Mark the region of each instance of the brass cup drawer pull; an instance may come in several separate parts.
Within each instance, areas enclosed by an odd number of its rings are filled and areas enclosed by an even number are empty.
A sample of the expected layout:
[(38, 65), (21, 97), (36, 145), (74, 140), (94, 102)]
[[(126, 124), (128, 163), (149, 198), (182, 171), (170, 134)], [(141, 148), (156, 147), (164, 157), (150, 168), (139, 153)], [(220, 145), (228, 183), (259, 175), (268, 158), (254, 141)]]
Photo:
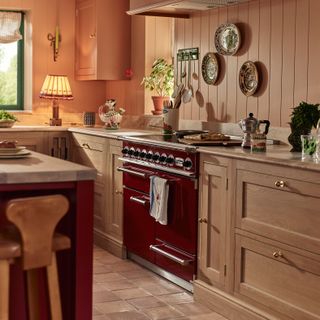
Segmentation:
[(208, 222), (206, 218), (199, 218), (198, 221), (200, 223), (207, 223)]
[(286, 182), (281, 180), (279, 180), (275, 182), (275, 186), (279, 188), (284, 188), (286, 186)]
[(274, 258), (278, 258), (281, 257), (279, 258), (283, 257), (283, 253), (280, 251), (277, 251), (273, 252), (273, 256)]
[(124, 193), (120, 190), (115, 190), (115, 194), (120, 195), (122, 195)]

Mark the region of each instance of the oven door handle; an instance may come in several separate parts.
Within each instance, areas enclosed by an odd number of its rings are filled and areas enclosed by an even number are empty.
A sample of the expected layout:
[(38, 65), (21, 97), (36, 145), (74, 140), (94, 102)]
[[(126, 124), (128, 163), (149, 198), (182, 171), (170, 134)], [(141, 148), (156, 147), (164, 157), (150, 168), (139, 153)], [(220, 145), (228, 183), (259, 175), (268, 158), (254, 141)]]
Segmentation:
[(172, 254), (167, 252), (160, 248), (163, 245), (150, 245), (150, 250), (155, 252), (173, 261), (174, 261), (179, 264), (183, 266), (189, 265), (193, 260), (189, 259), (182, 259)]
[(117, 171), (118, 171), (126, 173), (137, 176), (145, 178), (147, 178), (148, 175), (145, 173), (140, 172), (130, 169), (122, 167), (117, 167)]
[(146, 206), (149, 201), (148, 199), (142, 199), (139, 197), (132, 196), (128, 199), (130, 199), (130, 201), (138, 203), (144, 206)]

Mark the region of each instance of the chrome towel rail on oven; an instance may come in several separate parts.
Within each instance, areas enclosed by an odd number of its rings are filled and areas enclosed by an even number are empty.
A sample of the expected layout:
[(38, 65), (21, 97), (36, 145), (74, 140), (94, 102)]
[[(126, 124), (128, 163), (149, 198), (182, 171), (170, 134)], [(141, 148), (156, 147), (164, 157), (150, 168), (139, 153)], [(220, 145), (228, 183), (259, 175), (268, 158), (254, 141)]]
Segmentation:
[(145, 178), (149, 177), (148, 176), (148, 174), (146, 173), (141, 172), (126, 168), (122, 167), (117, 167), (117, 171), (118, 171), (131, 174), (137, 176)]
[(132, 201), (140, 204), (144, 206), (146, 206), (146, 205), (149, 201), (149, 199), (142, 199), (139, 197), (131, 196), (130, 199), (130, 201)]
[(164, 246), (162, 245), (150, 245), (150, 250), (162, 255), (171, 260), (174, 261), (183, 266), (189, 265), (189, 264), (194, 261), (191, 259), (182, 259), (172, 254), (161, 249), (160, 247)]

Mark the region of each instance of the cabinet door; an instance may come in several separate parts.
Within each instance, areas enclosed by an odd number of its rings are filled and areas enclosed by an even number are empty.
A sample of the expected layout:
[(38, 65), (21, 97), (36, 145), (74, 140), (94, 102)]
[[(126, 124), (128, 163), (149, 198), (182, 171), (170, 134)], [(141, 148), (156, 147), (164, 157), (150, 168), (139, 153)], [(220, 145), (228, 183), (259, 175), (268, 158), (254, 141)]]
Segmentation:
[(70, 156), (70, 148), (69, 137), (68, 133), (48, 133), (48, 138), (49, 154), (53, 157), (59, 158), (65, 160), (69, 160)]
[(122, 144), (117, 141), (112, 141), (111, 139), (110, 144), (108, 158), (108, 163), (107, 184), (109, 189), (108, 196), (108, 201), (106, 213), (106, 229), (108, 234), (116, 239), (122, 243), (123, 233), (123, 196), (122, 177), (122, 173), (117, 170), (117, 167), (121, 166), (122, 163), (117, 159), (121, 154)]
[(88, 0), (86, 1), (78, 1), (76, 4), (76, 77), (81, 76), (94, 76), (96, 73), (97, 46), (96, 29), (96, 0)]
[(227, 208), (227, 169), (228, 168), (203, 161), (201, 165), (200, 194), (199, 230), (199, 253), (198, 278), (210, 284), (214, 283), (220, 287), (225, 285), (226, 257), (226, 230)]

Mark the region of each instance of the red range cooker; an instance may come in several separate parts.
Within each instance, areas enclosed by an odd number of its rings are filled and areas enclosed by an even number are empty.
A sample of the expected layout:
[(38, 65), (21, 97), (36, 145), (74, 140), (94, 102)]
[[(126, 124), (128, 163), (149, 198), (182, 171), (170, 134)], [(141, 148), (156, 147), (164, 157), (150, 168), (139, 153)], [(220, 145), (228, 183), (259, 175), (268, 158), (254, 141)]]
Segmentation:
[[(190, 282), (196, 273), (197, 249), (198, 188), (198, 155), (195, 147), (191, 147), (177, 143), (175, 136), (155, 135), (157, 136), (149, 136), (124, 138), (123, 156), (119, 158), (124, 164), (117, 169), (123, 172), (124, 196), (124, 241), (129, 257), (184, 287), (189, 290), (193, 290)], [(150, 206), (150, 200), (149, 193), (151, 176), (156, 176), (166, 179), (169, 186), (168, 209), (168, 225), (162, 225), (154, 220), (149, 214)]]

